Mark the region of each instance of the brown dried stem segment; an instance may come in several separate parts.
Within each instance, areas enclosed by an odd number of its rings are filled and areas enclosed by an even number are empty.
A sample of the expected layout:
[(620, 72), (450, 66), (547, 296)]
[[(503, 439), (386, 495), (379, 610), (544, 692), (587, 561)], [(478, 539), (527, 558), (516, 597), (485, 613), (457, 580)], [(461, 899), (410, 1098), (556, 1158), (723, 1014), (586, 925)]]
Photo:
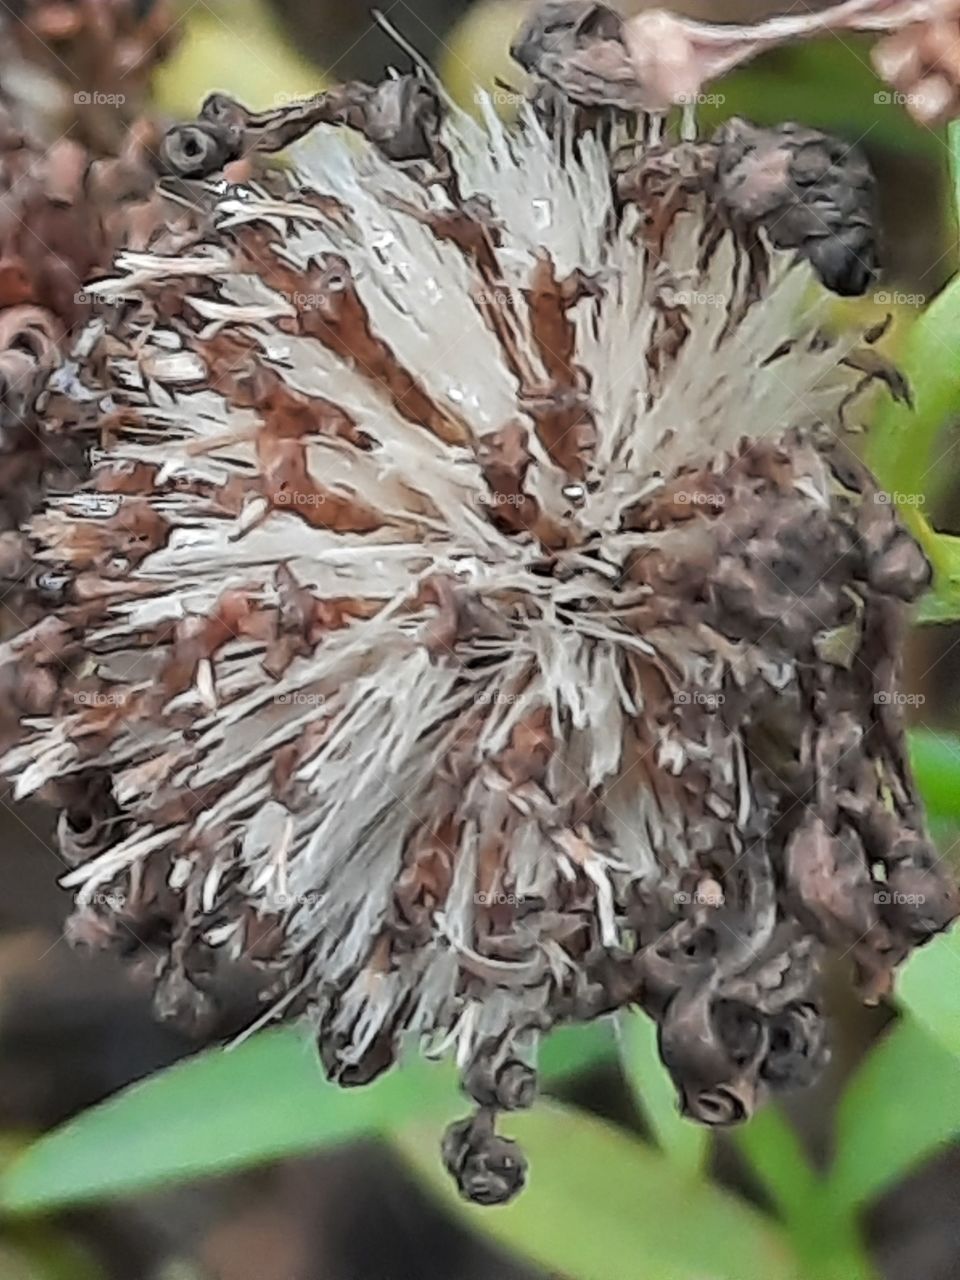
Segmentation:
[(197, 123), (173, 127), (164, 138), (159, 157), (163, 171), (174, 176), (193, 179), (207, 177), (223, 169), (225, 165), (255, 153), (276, 153), (322, 124), (341, 125), (355, 129), (369, 139), (389, 160), (444, 162), (438, 138), (440, 109), (437, 91), (417, 76), (407, 75), (373, 86), (360, 82), (350, 82), (306, 100), (257, 114), (226, 94), (211, 94), (204, 102)]

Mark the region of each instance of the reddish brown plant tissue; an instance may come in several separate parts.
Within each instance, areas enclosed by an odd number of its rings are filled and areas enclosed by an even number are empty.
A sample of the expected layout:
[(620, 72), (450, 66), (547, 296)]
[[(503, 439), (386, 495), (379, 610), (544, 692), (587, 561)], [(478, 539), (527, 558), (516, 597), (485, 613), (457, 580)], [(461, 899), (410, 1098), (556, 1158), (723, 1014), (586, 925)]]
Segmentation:
[(62, 491), (80, 482), (87, 469), (83, 446), (73, 440), (77, 420), (95, 421), (100, 411), (93, 400), (72, 394), (75, 361), (63, 359), (76, 333), (93, 314), (97, 277), (106, 272), (118, 248), (146, 248), (155, 233), (191, 219), (156, 190), (163, 127), (142, 114), (149, 72), (172, 46), (171, 12), (165, 3), (122, 0), (28, 0), (0, 12), (0, 323), (0, 586), (3, 596), (5, 634), (49, 606), (57, 579), (36, 566), (30, 544), (19, 528), (51, 485)]
[[(21, 795), (39, 792), (57, 802), (76, 941), (116, 948), (154, 971), (159, 1013), (203, 1024), (217, 964), (253, 955), (276, 979), (270, 1016), (309, 1015), (330, 1077), (362, 1085), (390, 1066), (406, 1040), (454, 1050), (477, 1113), (448, 1130), (443, 1157), (465, 1195), (487, 1204), (508, 1199), (524, 1182), (523, 1155), (493, 1128), (497, 1114), (533, 1101), (539, 1039), (553, 1027), (639, 1006), (658, 1023), (660, 1049), (686, 1113), (710, 1125), (741, 1121), (771, 1092), (810, 1083), (826, 1056), (815, 978), (825, 952), (845, 955), (866, 998), (886, 994), (898, 963), (957, 914), (957, 898), (929, 841), (904, 750), (899, 656), (908, 608), (929, 581), (924, 556), (835, 432), (871, 375), (905, 394), (897, 375), (855, 339), (829, 340), (809, 302), (815, 270), (837, 289), (873, 276), (869, 178), (857, 159), (839, 192), (823, 135), (732, 126), (712, 141), (664, 145), (642, 120), (638, 139), (611, 154), (609, 124), (577, 133), (563, 109), (524, 111), (516, 129), (444, 114), (429, 84), (403, 76), (378, 87), (350, 85), (285, 111), (256, 114), (218, 95), (159, 152), (168, 178), (192, 184), (192, 223), (119, 254), (54, 402), (73, 405), (91, 477), (78, 491), (51, 498), (28, 532), (57, 587), (57, 607), (2, 649), (10, 748), (4, 762)], [(272, 151), (303, 135), (293, 172), (227, 183), (216, 171), (251, 150)], [(829, 215), (824, 235), (812, 235), (803, 187)]]

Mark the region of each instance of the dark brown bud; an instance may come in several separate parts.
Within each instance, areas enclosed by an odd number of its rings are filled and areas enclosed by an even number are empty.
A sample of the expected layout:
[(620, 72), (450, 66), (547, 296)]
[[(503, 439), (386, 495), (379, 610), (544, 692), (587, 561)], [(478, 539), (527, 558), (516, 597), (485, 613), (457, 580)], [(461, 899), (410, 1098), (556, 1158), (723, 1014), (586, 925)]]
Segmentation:
[(870, 563), (870, 583), (879, 593), (893, 596), (909, 603), (919, 598), (929, 587), (932, 576), (932, 569), (922, 549), (904, 532), (888, 546), (882, 554)]
[(553, 0), (535, 7), (511, 46), (511, 55), (523, 67), (562, 92), (568, 101), (589, 107), (612, 108), (632, 112), (644, 109), (646, 96), (622, 38), (624, 25), (623, 17), (607, 6), (585, 0)]
[(737, 118), (724, 123), (712, 138), (718, 149), (716, 177), (719, 194), (735, 218), (763, 227), (776, 247), (796, 250), (810, 262), (824, 286), (844, 296), (865, 294), (879, 270), (876, 236), (876, 183), (861, 152), (841, 139), (793, 124), (764, 129)]
[(236, 100), (223, 93), (214, 93), (207, 96), (201, 107), (199, 119), (219, 128), (238, 150), (242, 145), (245, 131), (251, 118), (251, 113)]
[(820, 939), (830, 944), (850, 946), (867, 932), (877, 918), (873, 887), (858, 838), (852, 830), (845, 831), (842, 837), (832, 834), (821, 820), (813, 817), (791, 835), (785, 850), (785, 874), (787, 890), (793, 897), (797, 913)]
[(707, 991), (678, 994), (669, 1007), (659, 1030), (660, 1054), (678, 1089), (683, 1113), (707, 1125), (724, 1126), (742, 1122), (752, 1114), (762, 1094), (757, 1077), (757, 1068), (766, 1048), (767, 1034), (760, 1015), (745, 1004), (716, 999)]
[(205, 177), (221, 169), (228, 163), (238, 158), (242, 151), (233, 130), (212, 123), (200, 121), (195, 123), (175, 126), (168, 131), (161, 144), (159, 155), (162, 172), (179, 178), (196, 179)]
[(932, 845), (918, 836), (908, 835), (898, 840), (888, 854), (886, 883), (878, 888), (877, 898), (881, 919), (899, 935), (916, 944), (926, 941), (948, 927), (960, 909), (960, 896)]
[(522, 1109), (531, 1106), (535, 1099), (537, 1091), (537, 1077), (533, 1068), (516, 1058), (500, 1055), (495, 1042), (479, 1053), (463, 1078), (464, 1088), (480, 1106), (510, 1110)]
[(379, 1035), (359, 1058), (351, 1058), (343, 1038), (321, 1035), (319, 1042), (320, 1057), (329, 1080), (346, 1087), (361, 1086), (372, 1082), (392, 1066), (396, 1059), (396, 1044), (389, 1035)]
[(511, 43), (511, 56), (528, 71), (536, 71), (543, 56), (568, 54), (596, 40), (619, 40), (624, 22), (619, 14), (604, 5), (586, 0), (550, 0), (535, 7)]
[(877, 592), (910, 602), (918, 598), (929, 586), (932, 574), (930, 565), (922, 550), (905, 529), (894, 502), (881, 490), (872, 490), (865, 495), (857, 520), (860, 551), (864, 560), (867, 579)]
[(428, 160), (435, 156), (441, 112), (439, 99), (435, 90), (423, 80), (412, 75), (386, 81), (377, 86), (366, 109), (363, 132), (387, 158), (395, 161)]
[(489, 1206), (503, 1204), (514, 1198), (525, 1185), (527, 1164), (517, 1142), (497, 1136), (493, 1131), (491, 1113), (481, 1112), (476, 1116), (451, 1124), (443, 1137), (442, 1157), (446, 1167), (455, 1180), (463, 1198), (477, 1204)]
[(769, 1049), (760, 1069), (761, 1077), (775, 1090), (796, 1089), (806, 1087), (815, 1081), (827, 1060), (828, 1054), (825, 1044), (825, 1027), (819, 1011), (810, 1003), (799, 1003), (784, 1010), (772, 1018), (768, 1026)]

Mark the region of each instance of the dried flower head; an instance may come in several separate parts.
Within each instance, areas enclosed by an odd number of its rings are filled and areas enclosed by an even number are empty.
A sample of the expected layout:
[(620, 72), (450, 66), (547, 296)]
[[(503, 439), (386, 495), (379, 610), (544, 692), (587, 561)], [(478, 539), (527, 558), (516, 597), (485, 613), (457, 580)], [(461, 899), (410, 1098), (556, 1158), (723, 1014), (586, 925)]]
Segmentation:
[[(771, 241), (723, 163), (725, 141), (663, 145), (649, 131), (611, 155), (608, 131), (553, 135), (527, 110), (516, 131), (447, 114), (427, 82), (401, 77), (259, 116), (220, 96), (165, 142), (164, 167), (193, 181), (195, 234), (118, 256), (101, 317), (85, 334), (73, 391), (103, 408), (89, 423), (90, 484), (51, 502), (30, 527), (40, 557), (61, 580), (61, 606), (2, 650), (8, 704), (24, 718), (23, 739), (4, 759), (21, 795), (43, 791), (61, 804), (60, 839), (78, 901), (73, 937), (120, 950), (154, 969), (159, 1012), (203, 1023), (216, 959), (252, 955), (275, 972), (275, 1015), (310, 1012), (330, 1077), (360, 1085), (390, 1066), (406, 1037), (455, 1052), (477, 1114), (449, 1129), (443, 1156), (465, 1195), (484, 1203), (505, 1201), (523, 1184), (523, 1155), (493, 1130), (496, 1113), (532, 1102), (539, 1038), (552, 1027), (640, 1004), (659, 1024), (660, 1047), (687, 1113), (711, 1125), (743, 1119), (769, 1091), (808, 1083), (826, 1053), (814, 979), (825, 948), (852, 956), (865, 995), (886, 992), (894, 965), (958, 912), (927, 836), (904, 750), (898, 658), (906, 609), (928, 582), (925, 558), (834, 432), (866, 380), (904, 387), (873, 350), (825, 336), (809, 257)], [(273, 150), (305, 131), (295, 175), (239, 185), (195, 181), (249, 149)]]

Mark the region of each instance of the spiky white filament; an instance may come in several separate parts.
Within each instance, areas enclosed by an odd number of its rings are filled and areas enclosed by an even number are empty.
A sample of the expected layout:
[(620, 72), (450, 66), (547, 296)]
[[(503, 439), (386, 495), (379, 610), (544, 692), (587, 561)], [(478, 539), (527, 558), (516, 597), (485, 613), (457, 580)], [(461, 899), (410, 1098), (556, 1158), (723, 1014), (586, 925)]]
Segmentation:
[[(489, 112), (484, 127), (458, 120), (447, 134), (464, 191), (487, 200), (500, 228), (503, 287), (520, 297), (544, 248), (561, 276), (582, 269), (598, 281), (601, 295), (576, 304), (577, 358), (588, 378), (598, 437), (591, 482), (577, 488), (579, 522), (603, 535), (597, 555), (569, 585), (536, 573), (537, 547), (498, 530), (481, 509), (485, 483), (473, 453), (415, 428), (362, 371), (311, 338), (287, 335), (273, 321), (315, 304), (275, 294), (216, 249), (185, 259), (123, 254), (102, 293), (133, 298), (143, 286), (192, 275), (218, 282), (219, 299), (192, 302), (210, 334), (230, 326), (252, 336), (290, 387), (337, 403), (376, 444), (364, 455), (338, 437), (314, 437), (309, 444), (310, 471), (337, 492), (354, 494), (387, 520), (373, 533), (343, 536), (259, 501), (236, 519), (185, 491), (155, 498), (173, 533), (129, 575), (144, 592), (114, 606), (91, 642), (103, 675), (138, 686), (154, 678), (156, 655), (138, 648), (142, 629), (204, 616), (230, 587), (276, 604), (278, 564), (319, 598), (354, 597), (384, 605), (374, 617), (333, 631), (275, 680), (265, 677), (261, 643), (237, 639), (201, 665), (184, 704), (195, 707), (195, 736), (188, 750), (174, 731), (134, 722), (92, 759), (75, 747), (69, 731), (84, 713), (48, 724), (4, 762), (25, 795), (56, 776), (95, 766), (110, 772), (122, 809), (145, 814), (158, 781), (197, 793), (219, 783), (219, 798), (184, 823), (144, 828), (68, 878), (86, 896), (153, 850), (213, 834), (225, 848), (236, 836), (246, 889), (266, 911), (296, 905), (288, 934), (328, 982), (348, 982), (342, 1013), (359, 1057), (404, 991), (418, 992), (407, 1024), (426, 1033), (456, 989), (459, 957), (469, 959), (482, 829), (510, 822), (509, 873), (516, 892), (535, 897), (578, 868), (594, 883), (604, 943), (616, 945), (608, 852), (556, 842), (553, 831), (582, 790), (601, 795), (617, 866), (643, 880), (667, 859), (674, 876), (696, 853), (679, 805), (643, 786), (637, 752), (625, 757), (625, 726), (642, 708), (642, 694), (623, 678), (623, 652), (656, 657), (661, 637), (628, 634), (611, 620), (626, 606), (621, 570), (633, 540), (619, 531), (623, 510), (682, 468), (722, 460), (743, 438), (776, 437), (831, 416), (847, 383), (837, 374), (838, 349), (811, 341), (819, 316), (804, 309), (810, 274), (778, 257), (767, 295), (731, 325), (738, 265), (734, 244), (726, 240), (702, 273), (697, 266), (698, 216), (680, 214), (663, 261), (638, 246), (635, 221), (613, 225), (608, 159), (594, 139), (563, 161), (532, 115), (510, 135)], [(445, 199), (334, 132), (318, 131), (300, 150), (303, 182), (349, 208), (348, 223), (253, 190), (223, 192), (217, 212), (225, 228), (266, 219), (284, 234), (284, 257), (301, 270), (328, 252), (345, 257), (376, 332), (440, 405), (456, 412), (479, 439), (517, 414), (517, 386), (497, 339), (484, 322), (464, 255), (409, 212), (445, 208)], [(121, 434), (100, 466), (107, 471), (151, 462), (173, 476), (216, 483), (256, 473), (255, 410), (233, 410), (215, 388), (189, 387), (194, 361), (158, 322), (118, 368), (141, 425)], [(452, 881), (431, 948), (403, 957), (395, 973), (357, 976), (385, 917), (410, 838), (433, 817), (434, 789), (463, 743), (463, 723), (477, 728)], [(484, 601), (526, 600), (522, 617), (504, 605), (505, 636), (459, 643), (456, 664), (430, 654), (421, 639), (430, 611), (405, 609), (417, 587), (445, 573)], [(524, 713), (545, 706), (558, 741), (543, 784), (509, 785), (496, 762)], [(690, 334), (673, 365), (654, 383), (645, 356), (656, 319), (653, 301), (686, 293)], [(322, 718), (326, 730), (293, 773), (305, 801), (291, 812), (271, 794), (271, 762)], [(571, 487), (531, 434), (530, 489), (550, 516), (570, 515)], [(682, 678), (717, 684), (715, 638), (692, 635), (669, 659)], [(688, 742), (661, 725), (654, 758), (672, 775), (719, 750), (719, 741)], [(67, 527), (103, 516), (70, 500), (53, 503), (42, 524), (53, 561)], [(508, 993), (462, 1012), (460, 1033), (470, 1041), (496, 1030)], [(529, 968), (566, 964), (560, 948), (545, 944), (537, 958), (516, 964), (517, 980), (529, 984)], [(515, 340), (534, 366), (539, 361), (532, 332), (518, 319)], [(730, 764), (742, 825), (751, 800)], [(572, 604), (592, 594), (603, 606), (594, 613)], [(808, 482), (824, 494), (822, 474)]]

